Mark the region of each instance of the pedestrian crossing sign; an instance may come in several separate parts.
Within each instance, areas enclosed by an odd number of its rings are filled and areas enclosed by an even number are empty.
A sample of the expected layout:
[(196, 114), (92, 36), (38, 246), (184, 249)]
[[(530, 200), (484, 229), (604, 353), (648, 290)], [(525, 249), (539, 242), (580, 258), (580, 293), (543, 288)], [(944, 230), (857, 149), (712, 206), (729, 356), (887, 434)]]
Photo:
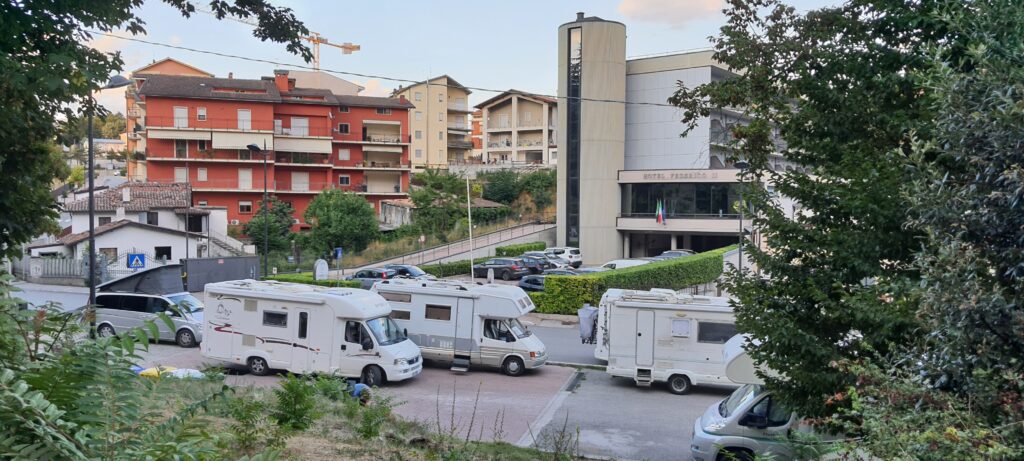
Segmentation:
[(127, 255), (127, 268), (132, 269), (143, 269), (145, 266), (145, 254), (143, 253), (133, 254), (131, 253)]

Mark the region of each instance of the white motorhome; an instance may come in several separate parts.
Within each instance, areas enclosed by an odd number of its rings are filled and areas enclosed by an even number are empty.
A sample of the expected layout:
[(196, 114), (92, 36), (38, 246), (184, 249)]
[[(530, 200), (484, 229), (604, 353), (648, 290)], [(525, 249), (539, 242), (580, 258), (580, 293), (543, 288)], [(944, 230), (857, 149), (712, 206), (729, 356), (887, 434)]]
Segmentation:
[(471, 365), (498, 367), (507, 375), (518, 376), (531, 369), (544, 365), (548, 358), (544, 344), (516, 319), (530, 312), (535, 307), (528, 295), (518, 287), (494, 284), (476, 284), (450, 281), (394, 280), (377, 282), (372, 289), (391, 303), (391, 317), (407, 331), (409, 336), (420, 348), (424, 358), (450, 364), (455, 371), (467, 371)]
[[(694, 423), (691, 446), (691, 454), (696, 461), (713, 461), (721, 459), (753, 459), (755, 455), (772, 455), (780, 459), (796, 458), (791, 441), (806, 442), (811, 437), (795, 437), (794, 432), (809, 434), (815, 432), (804, 421), (781, 404), (763, 386), (764, 382), (757, 374), (757, 367), (743, 347), (746, 339), (743, 335), (736, 335), (725, 344), (723, 352), (727, 377), (741, 386), (727, 398), (710, 406)], [(835, 436), (819, 434), (816, 438), (826, 441), (835, 440)], [(814, 445), (802, 444), (807, 451), (815, 449)], [(829, 451), (828, 444), (818, 446), (824, 452)], [(814, 457), (811, 453), (801, 453), (801, 458)], [(770, 375), (775, 374), (770, 370), (764, 370)]]
[(736, 334), (734, 313), (727, 298), (701, 297), (678, 294), (670, 290), (657, 289), (646, 291), (611, 289), (604, 294), (599, 306), (595, 342), (595, 358), (607, 361), (607, 372), (614, 376), (633, 378), (639, 386), (648, 386), (656, 382), (666, 382), (671, 393), (680, 394), (688, 393), (694, 385), (715, 385), (736, 386), (726, 378), (722, 350), (727, 340)]
[(360, 289), (334, 288), (270, 281), (240, 280), (207, 284), (205, 290), (207, 310), (201, 353), (206, 358), (246, 365), (253, 375), (265, 375), (272, 369), (280, 369), (295, 373), (326, 373), (347, 377), (357, 377), (370, 386), (379, 385), (387, 381), (401, 381), (417, 376), (423, 368), (419, 349), (390, 318), (391, 310), (388, 302), (375, 293)]

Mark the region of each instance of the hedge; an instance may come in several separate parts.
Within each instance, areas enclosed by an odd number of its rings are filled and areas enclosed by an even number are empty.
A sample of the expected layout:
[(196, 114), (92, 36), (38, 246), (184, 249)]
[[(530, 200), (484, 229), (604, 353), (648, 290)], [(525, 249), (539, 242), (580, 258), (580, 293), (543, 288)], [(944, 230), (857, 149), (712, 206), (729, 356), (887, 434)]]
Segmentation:
[[(461, 260), (445, 263), (441, 263), (419, 266), (421, 270), (436, 277), (441, 278), (449, 277), (457, 275), (467, 275), (470, 273), (471, 265), (469, 260)], [(491, 259), (491, 257), (475, 258), (473, 263), (480, 263)]]
[(575, 315), (577, 311), (585, 302), (596, 306), (605, 291), (612, 288), (640, 290), (648, 290), (652, 288), (666, 288), (676, 290), (714, 281), (721, 275), (723, 268), (723, 254), (736, 248), (734, 245), (686, 257), (660, 261), (643, 265), (576, 276), (549, 276), (545, 278), (545, 290), (541, 296), (531, 296), (537, 307), (537, 312)]
[(266, 280), (285, 282), (298, 283), (321, 286), (336, 287), (361, 288), (361, 282), (354, 280), (340, 280), (334, 279), (314, 280), (312, 273), (300, 273), (298, 274), (282, 274), (266, 277)]
[(529, 242), (531, 243), (518, 244), (495, 247), (495, 257), (503, 257), (518, 256), (528, 251), (542, 251), (546, 249), (546, 243), (542, 242)]

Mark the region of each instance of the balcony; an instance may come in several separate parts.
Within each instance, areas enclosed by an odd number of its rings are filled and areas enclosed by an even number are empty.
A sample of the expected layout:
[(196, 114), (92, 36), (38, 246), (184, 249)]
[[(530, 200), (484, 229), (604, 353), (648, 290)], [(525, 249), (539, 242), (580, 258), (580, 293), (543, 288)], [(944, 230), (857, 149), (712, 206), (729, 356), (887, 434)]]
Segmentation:
[(304, 167), (320, 167), (329, 168), (333, 166), (328, 154), (291, 152), (278, 152), (275, 157), (276, 165), (281, 166)]
[(274, 126), (274, 134), (278, 136), (291, 137), (302, 137), (325, 138), (331, 136), (333, 130), (327, 120), (309, 120), (309, 124), (305, 126), (288, 127)]
[(449, 101), (447, 106), (447, 110), (450, 111), (470, 112), (468, 105), (465, 101)]
[(143, 137), (137, 132), (133, 131), (127, 133), (127, 139), (132, 140), (139, 140)]
[(336, 169), (379, 170), (383, 171), (394, 170), (411, 170), (412, 167), (410, 162), (390, 161), (361, 161), (351, 165), (335, 165), (334, 168)]
[(471, 127), (467, 124), (463, 123), (449, 123), (446, 128), (450, 131), (470, 131)]
[(545, 142), (540, 139), (519, 139), (517, 142), (517, 148), (521, 149), (526, 148), (542, 148), (545, 146)]
[(403, 144), (411, 142), (409, 135), (404, 137), (399, 134), (374, 134), (370, 133), (362, 137), (362, 142), (381, 144)]
[[(661, 223), (657, 222), (654, 213), (624, 213), (617, 218), (616, 227), (620, 230), (650, 231), (689, 232), (728, 233), (737, 234), (740, 228), (739, 218), (738, 214), (704, 215), (695, 214), (685, 215), (670, 215)], [(745, 228), (751, 226), (752, 221), (745, 218), (742, 224)]]
[[(262, 174), (258, 174), (254, 170), (252, 181), (246, 182), (241, 182), (236, 179), (197, 181), (191, 181), (192, 190), (196, 192), (245, 192), (262, 193), (264, 189)], [(267, 181), (267, 187), (268, 192), (275, 192), (275, 185), (274, 181)], [(151, 156), (148, 160), (155, 160)]]
[(472, 141), (464, 140), (453, 139), (449, 138), (447, 145), (449, 148), (458, 149), (472, 149), (473, 145)]
[(274, 125), (272, 120), (251, 120), (234, 118), (228, 119), (216, 119), (210, 118), (203, 120), (197, 120), (191, 117), (155, 116), (147, 116), (148, 125), (152, 129), (185, 130), (200, 131), (212, 131), (252, 132), (269, 133), (274, 132)]
[(145, 115), (145, 111), (137, 107), (133, 107), (133, 108), (129, 110), (127, 115), (128, 117), (133, 119), (141, 117)]

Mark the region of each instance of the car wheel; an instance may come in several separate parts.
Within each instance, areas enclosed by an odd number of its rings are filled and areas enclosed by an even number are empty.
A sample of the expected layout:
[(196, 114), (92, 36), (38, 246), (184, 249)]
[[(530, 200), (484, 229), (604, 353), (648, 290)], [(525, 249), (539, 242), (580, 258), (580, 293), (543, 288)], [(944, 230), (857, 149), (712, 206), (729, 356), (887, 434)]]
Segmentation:
[(361, 383), (371, 387), (378, 387), (384, 383), (383, 371), (379, 367), (372, 365), (364, 369), (361, 376)]
[(176, 335), (176, 342), (180, 347), (189, 348), (196, 346), (196, 339), (192, 331), (185, 329), (181, 329)]
[(112, 326), (108, 324), (101, 324), (97, 329), (97, 335), (100, 337), (111, 337), (116, 336), (116, 332)]
[(684, 375), (672, 375), (667, 382), (670, 392), (677, 395), (681, 395), (689, 393), (692, 387), (691, 383), (688, 377)]
[(502, 280), (507, 281), (511, 280), (512, 276), (510, 271), (508, 270), (504, 270), (506, 271), (503, 271), (501, 276)]
[(507, 357), (502, 366), (502, 372), (509, 376), (519, 376), (523, 374), (525, 370), (524, 362), (520, 358), (515, 356)]
[(260, 357), (252, 357), (248, 359), (247, 363), (250, 373), (257, 376), (264, 376), (269, 374), (270, 370), (269, 366), (266, 361), (266, 360)]

